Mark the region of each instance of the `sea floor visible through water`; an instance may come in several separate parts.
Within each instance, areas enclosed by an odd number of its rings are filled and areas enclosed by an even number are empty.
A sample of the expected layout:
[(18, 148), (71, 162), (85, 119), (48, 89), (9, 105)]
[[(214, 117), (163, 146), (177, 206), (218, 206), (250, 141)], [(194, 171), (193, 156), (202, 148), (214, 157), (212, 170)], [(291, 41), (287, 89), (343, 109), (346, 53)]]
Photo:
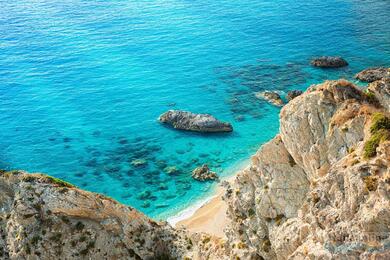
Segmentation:
[[(352, 75), (370, 66), (390, 66), (390, 5), (388, 1), (339, 0), (319, 1), (268, 0), (136, 1), (25, 0), (17, 1), (0, 0), (0, 169), (22, 169), (32, 172), (43, 172), (70, 182), (83, 189), (108, 195), (157, 219), (167, 219), (211, 195), (217, 184), (212, 182), (201, 183), (191, 179), (191, 171), (205, 162), (223, 178), (233, 174), (237, 166), (246, 160), (277, 133), (279, 127), (278, 116), (280, 109), (256, 98), (253, 93), (266, 90), (277, 91), (284, 97), (289, 90), (305, 90), (308, 86), (330, 79), (345, 78), (356, 82)], [(169, 109), (180, 109), (200, 113), (210, 113), (222, 120), (232, 122), (234, 129), (233, 133), (217, 134), (201, 134), (174, 130), (157, 122), (158, 116)], [(320, 69), (309, 66), (310, 58), (322, 55), (340, 55), (349, 62), (350, 66), (340, 69)]]

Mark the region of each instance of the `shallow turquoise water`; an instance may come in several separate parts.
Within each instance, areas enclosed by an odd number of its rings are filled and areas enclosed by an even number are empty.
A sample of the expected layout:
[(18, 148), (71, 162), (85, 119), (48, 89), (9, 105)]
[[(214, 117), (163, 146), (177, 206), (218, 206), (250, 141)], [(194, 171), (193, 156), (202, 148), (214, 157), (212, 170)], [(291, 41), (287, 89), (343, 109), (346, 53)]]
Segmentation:
[[(321, 1), (269, 0), (134, 1), (26, 0), (16, 1), (0, 0), (0, 168), (45, 172), (71, 182), (84, 189), (103, 193), (135, 207), (151, 216), (164, 219), (210, 193), (214, 185), (192, 181), (190, 174), (193, 168), (205, 162), (222, 175), (227, 175), (235, 164), (247, 158), (278, 131), (278, 109), (254, 97), (253, 92), (267, 89), (285, 92), (291, 89), (305, 89), (308, 85), (328, 79), (343, 77), (351, 79), (354, 73), (368, 66), (390, 65), (390, 1), (338, 0)], [(176, 131), (156, 123), (156, 118), (163, 112), (172, 108), (211, 113), (221, 119), (232, 122), (235, 130), (232, 134), (205, 135)], [(313, 69), (307, 64), (311, 56), (324, 55), (342, 55), (351, 64), (347, 68), (332, 70)], [(132, 167), (131, 161), (142, 158), (148, 162), (145, 167)], [(180, 171), (171, 175), (164, 172), (166, 166), (176, 166)]]

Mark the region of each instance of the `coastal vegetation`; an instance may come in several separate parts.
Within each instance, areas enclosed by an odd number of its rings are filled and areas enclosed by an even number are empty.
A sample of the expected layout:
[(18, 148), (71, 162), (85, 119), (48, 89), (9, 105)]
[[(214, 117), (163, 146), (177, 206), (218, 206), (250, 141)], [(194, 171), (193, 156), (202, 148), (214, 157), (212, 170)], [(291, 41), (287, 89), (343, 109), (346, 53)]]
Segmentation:
[(372, 121), (370, 129), (371, 136), (370, 137), (366, 142), (364, 146), (364, 157), (366, 158), (370, 158), (376, 155), (376, 150), (380, 143), (385, 141), (390, 140), (390, 118), (386, 116), (382, 113), (375, 113), (372, 117)]

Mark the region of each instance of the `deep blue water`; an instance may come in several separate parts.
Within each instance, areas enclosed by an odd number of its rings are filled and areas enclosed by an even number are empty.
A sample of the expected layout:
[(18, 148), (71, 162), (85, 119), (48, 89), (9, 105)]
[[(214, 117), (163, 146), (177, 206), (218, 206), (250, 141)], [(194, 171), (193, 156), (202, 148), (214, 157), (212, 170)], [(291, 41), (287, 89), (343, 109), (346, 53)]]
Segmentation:
[[(71, 182), (84, 189), (104, 193), (157, 218), (166, 218), (199, 199), (210, 194), (214, 184), (193, 182), (190, 173), (194, 167), (206, 162), (223, 177), (230, 174), (234, 165), (247, 158), (278, 132), (278, 109), (254, 97), (254, 92), (264, 90), (276, 90), (282, 93), (292, 89), (306, 89), (310, 84), (341, 77), (352, 79), (353, 74), (369, 66), (390, 65), (390, 2), (385, 0), (316, 0), (306, 1), (284, 0), (245, 0), (155, 1), (133, 0), (129, 1), (31, 0), (10, 1), (0, 0), (0, 168), (23, 169), (34, 172), (44, 172)], [(160, 113), (172, 108), (212, 114), (220, 119), (232, 122), (235, 130), (232, 134), (206, 135), (175, 131), (159, 124), (156, 120)], [(334, 70), (313, 69), (307, 64), (310, 58), (318, 55), (341, 55), (349, 61), (350, 67)], [(134, 167), (131, 162), (138, 159), (146, 160), (147, 164), (142, 167)], [(169, 175), (164, 168), (175, 166), (179, 171)]]

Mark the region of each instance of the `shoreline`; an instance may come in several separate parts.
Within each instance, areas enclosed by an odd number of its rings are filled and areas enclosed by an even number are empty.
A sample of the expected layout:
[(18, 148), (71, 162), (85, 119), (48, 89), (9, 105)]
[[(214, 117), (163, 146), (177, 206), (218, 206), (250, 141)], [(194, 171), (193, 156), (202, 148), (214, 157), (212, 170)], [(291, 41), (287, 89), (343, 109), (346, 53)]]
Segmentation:
[(191, 205), (177, 214), (167, 219), (167, 222), (174, 227), (182, 227), (192, 232), (205, 232), (220, 237), (225, 237), (224, 229), (228, 223), (228, 220), (226, 214), (227, 206), (225, 202), (222, 198), (225, 190), (220, 183), (227, 180), (230, 184), (235, 178), (237, 173), (248, 167), (250, 158), (238, 163), (230, 169), (230, 174), (228, 174), (223, 178), (220, 181), (212, 195)]

